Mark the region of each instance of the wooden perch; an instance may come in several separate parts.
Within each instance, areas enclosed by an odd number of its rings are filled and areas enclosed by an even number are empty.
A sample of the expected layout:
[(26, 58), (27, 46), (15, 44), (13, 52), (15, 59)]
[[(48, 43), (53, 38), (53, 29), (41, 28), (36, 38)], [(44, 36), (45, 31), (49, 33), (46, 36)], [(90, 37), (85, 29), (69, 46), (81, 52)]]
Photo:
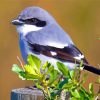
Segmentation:
[(44, 96), (42, 92), (43, 91), (41, 91), (37, 89), (33, 89), (23, 88), (18, 88), (20, 89), (16, 89), (12, 90), (11, 95), (11, 100), (44, 100)]

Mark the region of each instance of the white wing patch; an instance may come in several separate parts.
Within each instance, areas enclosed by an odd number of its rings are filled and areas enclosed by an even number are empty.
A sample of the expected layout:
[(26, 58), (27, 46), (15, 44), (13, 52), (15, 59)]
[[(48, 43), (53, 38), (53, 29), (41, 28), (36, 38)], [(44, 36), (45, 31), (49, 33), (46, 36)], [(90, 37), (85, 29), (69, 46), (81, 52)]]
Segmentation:
[(80, 60), (84, 58), (84, 55), (80, 54), (78, 56), (74, 57), (75, 59)]
[(57, 53), (52, 51), (50, 52), (53, 56), (57, 55)]
[(29, 32), (41, 30), (43, 27), (36, 27), (35, 25), (31, 25), (25, 24), (21, 26), (17, 26), (17, 30), (19, 34), (20, 33), (24, 35), (22, 36), (26, 36)]

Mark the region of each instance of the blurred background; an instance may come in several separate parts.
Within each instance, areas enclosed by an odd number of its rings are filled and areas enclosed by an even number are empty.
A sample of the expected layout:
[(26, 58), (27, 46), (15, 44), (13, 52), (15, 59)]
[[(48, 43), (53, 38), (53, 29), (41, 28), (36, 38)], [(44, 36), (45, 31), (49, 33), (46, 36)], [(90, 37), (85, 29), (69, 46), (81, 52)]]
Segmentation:
[[(12, 65), (13, 64), (18, 62), (16, 57), (18, 56), (21, 58), (20, 52), (18, 44), (18, 35), (15, 28), (11, 23), (12, 20), (17, 17), (18, 14), (25, 8), (29, 6), (38, 6), (43, 8), (52, 14), (52, 15), (64, 29), (65, 31), (69, 33), (74, 42), (77, 46), (83, 52), (90, 63), (90, 64), (98, 67), (98, 64), (100, 64), (100, 39), (99, 41), (100, 35), (100, 0), (2, 0), (0, 3), (0, 49), (0, 100), (10, 100), (10, 93), (12, 89), (28, 86), (33, 84), (29, 81), (24, 81), (20, 80), (16, 74), (11, 71)], [(91, 73), (89, 73), (88, 79), (86, 84), (85, 85), (86, 89), (88, 87), (88, 83), (97, 81), (97, 75), (95, 75)], [(96, 92), (98, 88), (98, 87), (96, 84), (95, 89)]]

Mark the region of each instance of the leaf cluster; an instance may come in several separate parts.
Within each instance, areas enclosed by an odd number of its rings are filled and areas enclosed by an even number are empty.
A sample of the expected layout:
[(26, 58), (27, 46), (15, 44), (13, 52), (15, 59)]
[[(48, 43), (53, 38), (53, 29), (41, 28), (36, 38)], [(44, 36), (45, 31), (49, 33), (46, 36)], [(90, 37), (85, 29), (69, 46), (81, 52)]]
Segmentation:
[[(94, 93), (93, 84), (91, 83), (89, 84), (89, 88), (88, 92), (83, 86), (84, 81), (85, 83), (85, 79), (87, 75), (85, 74), (82, 76), (81, 72), (83, 67), (82, 68), (82, 63), (81, 61), (80, 67), (73, 66), (76, 68), (73, 70), (69, 70), (67, 66), (66, 66), (62, 63), (61, 62), (57, 62), (57, 69), (50, 63), (48, 61), (43, 64), (42, 63), (40, 59), (35, 56), (31, 55), (28, 55), (27, 62), (28, 60), (28, 64), (25, 64), (22, 68), (16, 64), (13, 65), (12, 70), (13, 71), (17, 73), (22, 80), (32, 80), (35, 86), (39, 89), (43, 91), (45, 100), (77, 100), (95, 100), (100, 94), (100, 88), (97, 94)], [(100, 83), (100, 78), (99, 80), (99, 85)]]

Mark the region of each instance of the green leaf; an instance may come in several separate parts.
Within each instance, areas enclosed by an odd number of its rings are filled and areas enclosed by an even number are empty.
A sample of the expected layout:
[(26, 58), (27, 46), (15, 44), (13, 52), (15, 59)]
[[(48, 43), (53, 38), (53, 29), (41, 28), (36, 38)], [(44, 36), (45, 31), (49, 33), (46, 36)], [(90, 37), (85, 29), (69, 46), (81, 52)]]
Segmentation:
[(36, 69), (33, 69), (35, 68), (29, 65), (25, 65), (24, 68), (26, 73), (27, 72), (29, 74), (37, 75), (38, 73)]
[(80, 66), (78, 66), (83, 68), (83, 61), (81, 59)]
[(89, 99), (89, 95), (87, 94), (85, 90), (81, 89), (79, 91), (80, 96), (80, 100), (90, 100), (92, 99)]
[(79, 98), (80, 98), (80, 95), (77, 89), (73, 90), (75, 91), (71, 91), (71, 94), (74, 96), (72, 97)]
[(40, 76), (31, 74), (24, 72), (20, 72), (19, 74), (19, 78), (21, 78), (23, 80), (37, 80), (41, 77)]
[(28, 55), (28, 60), (27, 58), (29, 65), (33, 66), (37, 71), (37, 69), (40, 70), (41, 62), (41, 60), (37, 57), (33, 55), (29, 54), (31, 55)]
[(71, 70), (69, 71), (71, 79), (73, 79), (75, 76), (75, 70)]
[(59, 74), (58, 70), (56, 70), (55, 71), (54, 66), (51, 65), (48, 69), (47, 74), (50, 75), (49, 81), (49, 85), (51, 85), (55, 83), (53, 82), (57, 83), (55, 82), (58, 81)]
[(64, 85), (68, 83), (68, 78), (65, 79), (59, 83), (58, 84), (58, 88), (61, 89)]
[(49, 63), (50, 62), (45, 62), (42, 67), (42, 70), (45, 70), (47, 67)]
[[(55, 67), (53, 66), (49, 63), (48, 62), (46, 70), (46, 74), (49, 75), (51, 74), (51, 76), (55, 76), (54, 75), (54, 71), (55, 73), (55, 75), (57, 71), (53, 68)], [(51, 77), (51, 78), (52, 78), (53, 77)]]
[(18, 73), (23, 72), (23, 71), (17, 64), (13, 64), (12, 69), (12, 71)]
[(59, 62), (57, 62), (57, 66), (60, 72), (65, 76), (67, 76), (69, 71), (69, 70), (63, 63)]
[(58, 75), (58, 71), (55, 70), (51, 72), (50, 75), (50, 84), (54, 82), (55, 80), (56, 82), (56, 78), (57, 80), (59, 73)]
[(70, 89), (75, 86), (74, 85), (72, 82), (71, 82), (66, 83), (68, 84), (64, 84), (63, 89)]
[(78, 100), (76, 99), (78, 98), (72, 97), (68, 100)]
[(43, 64), (42, 69), (45, 70), (45, 69), (50, 67), (51, 65), (48, 61), (47, 62)]
[(90, 96), (89, 98), (89, 94), (85, 89), (86, 88), (80, 87), (79, 93), (80, 91), (84, 93), (86, 99), (87, 97), (88, 99), (85, 100), (89, 100)]
[(19, 78), (23, 79), (21, 80), (26, 80), (27, 79), (26, 76), (26, 72), (20, 72), (19, 74)]
[(89, 91), (92, 96), (94, 95), (93, 88), (93, 83), (89, 83)]
[(37, 81), (35, 84), (37, 88), (43, 90), (43, 86), (41, 86), (41, 83), (40, 85)]
[[(58, 95), (59, 96), (62, 90), (54, 90), (50, 93), (51, 95), (51, 97), (54, 98)], [(54, 100), (55, 99), (53, 99), (53, 100)]]

